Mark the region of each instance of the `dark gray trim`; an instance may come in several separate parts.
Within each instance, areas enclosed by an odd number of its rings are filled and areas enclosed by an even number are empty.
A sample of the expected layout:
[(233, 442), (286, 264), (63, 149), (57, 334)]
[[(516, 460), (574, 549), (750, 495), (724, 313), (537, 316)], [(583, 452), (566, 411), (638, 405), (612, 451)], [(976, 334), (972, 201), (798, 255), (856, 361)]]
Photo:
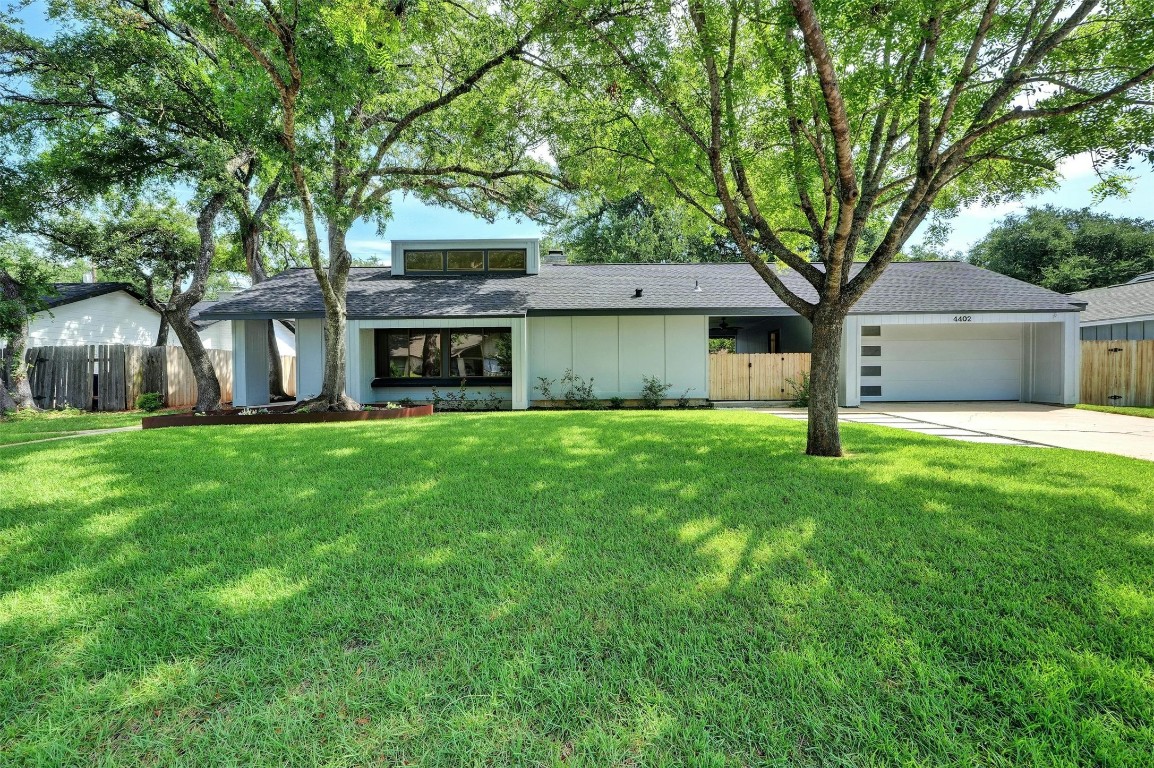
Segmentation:
[(882, 367), (879, 365), (862, 365), (860, 374), (861, 376), (876, 377), (882, 375)]
[(882, 353), (881, 346), (871, 345), (862, 345), (860, 351), (860, 357), (880, 357)]
[(861, 312), (849, 311), (849, 316), (871, 317), (891, 315), (944, 315), (961, 314), (978, 315), (1001, 314), (1043, 314), (1081, 312), (1082, 310), (1076, 307), (1067, 308), (1035, 309), (959, 309), (926, 311), (912, 310), (893, 310)]

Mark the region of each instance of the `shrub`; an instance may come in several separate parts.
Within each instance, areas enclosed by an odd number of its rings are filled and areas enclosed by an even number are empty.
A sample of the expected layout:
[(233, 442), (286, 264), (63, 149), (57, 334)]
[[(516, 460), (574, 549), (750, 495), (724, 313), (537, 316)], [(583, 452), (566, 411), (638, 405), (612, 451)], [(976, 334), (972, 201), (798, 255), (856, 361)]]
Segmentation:
[(575, 374), (572, 369), (567, 369), (561, 380), (561, 384), (566, 388), (562, 396), (566, 405), (571, 408), (583, 410), (595, 410), (601, 408), (601, 401), (595, 397), (593, 384), (594, 379), (590, 378), (587, 382)]
[(543, 399), (546, 400), (554, 400), (552, 388), (556, 381), (543, 376), (537, 376), (538, 383), (534, 388), (540, 391)]
[(614, 396), (609, 398), (609, 406), (611, 409), (618, 410), (623, 408), (625, 401), (625, 399), (619, 396)]
[(658, 376), (644, 376), (640, 399), (644, 408), (651, 409), (655, 409), (659, 407), (672, 385), (664, 382)]
[(689, 407), (690, 403), (689, 392), (694, 388), (690, 387), (685, 390), (682, 395), (677, 398), (676, 404), (678, 408), (684, 409)]
[(409, 408), (414, 407), (418, 404), (416, 401), (410, 397), (403, 397), (399, 402), (399, 407)]
[(715, 338), (709, 340), (709, 351), (711, 354), (724, 353), (736, 353), (736, 340), (733, 338)]
[(468, 381), (462, 378), (458, 390), (446, 392), (443, 396), (436, 387), (432, 387), (432, 395), (434, 410), (444, 412), (464, 412), (473, 410), (475, 403), (468, 397), (466, 387)]
[(136, 409), (148, 412), (154, 412), (160, 410), (164, 405), (163, 397), (159, 393), (153, 392), (141, 393), (136, 399), (135, 404)]
[(803, 372), (799, 380), (787, 379), (786, 382), (789, 388), (789, 392), (791, 403), (791, 407), (802, 408), (808, 407), (810, 396), (810, 378), (808, 372)]

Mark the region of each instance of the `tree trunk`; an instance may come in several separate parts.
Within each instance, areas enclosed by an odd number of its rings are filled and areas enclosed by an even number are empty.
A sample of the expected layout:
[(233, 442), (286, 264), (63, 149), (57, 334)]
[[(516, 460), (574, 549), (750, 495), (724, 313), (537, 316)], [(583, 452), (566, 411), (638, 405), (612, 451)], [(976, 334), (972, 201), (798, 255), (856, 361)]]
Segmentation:
[(813, 326), (808, 417), (807, 454), (815, 456), (838, 457), (842, 456), (838, 418), (838, 384), (844, 315), (819, 309), (812, 322)]
[(285, 391), (283, 379), (283, 369), (279, 346), (276, 336), (275, 325), (278, 321), (270, 320), (267, 324), (267, 330), (269, 365), (269, 382), (270, 402), (276, 402), (285, 401), (294, 399)]
[(27, 339), (27, 325), (25, 324), (25, 332), (15, 334), (6, 339), (7, 347), (0, 359), (4, 365), (4, 370), (0, 372), (0, 412), (24, 409), (38, 409), (32, 394), (26, 361)]
[(188, 317), (187, 311), (183, 312), (171, 311), (169, 321), (179, 339), (192, 368), (197, 387), (197, 399), (193, 410), (198, 413), (206, 413), (220, 410), (222, 393), (217, 375), (197, 330)]
[(190, 309), (204, 297), (207, 281), (216, 252), (214, 230), (215, 221), (227, 198), (226, 193), (220, 192), (215, 194), (206, 202), (197, 219), (197, 226), (200, 243), (198, 257), (188, 289), (171, 297), (165, 313), (169, 323), (178, 336), (191, 365), (197, 386), (197, 400), (193, 410), (199, 413), (218, 411), (221, 406), (221, 388), (218, 378), (196, 329), (189, 318)]
[(330, 264), (327, 285), (322, 283), (322, 295), (325, 306), (325, 324), (324, 328), (325, 354), (322, 389), (320, 395), (305, 404), (313, 410), (322, 411), (347, 411), (360, 410), (361, 405), (346, 393), (347, 354), (346, 337), (347, 320), (346, 297), (346, 280), (351, 259), (345, 244), (346, 233), (339, 225), (329, 221), (328, 232)]
[(160, 316), (160, 320), (156, 342), (154, 346), (161, 347), (167, 346), (170, 327), (168, 320), (163, 311)]

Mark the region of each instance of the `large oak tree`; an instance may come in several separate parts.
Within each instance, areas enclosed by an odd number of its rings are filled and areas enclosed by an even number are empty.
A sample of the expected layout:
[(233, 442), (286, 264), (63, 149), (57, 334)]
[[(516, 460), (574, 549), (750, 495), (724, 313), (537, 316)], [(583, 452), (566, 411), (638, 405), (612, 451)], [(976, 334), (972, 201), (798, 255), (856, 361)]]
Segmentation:
[[(845, 316), (930, 213), (977, 200), (997, 200), (1024, 194), (1054, 181), (1057, 160), (1092, 149), (1109, 162), (1124, 165), (1152, 145), (1151, 80), (1154, 76), (1154, 5), (1148, 0), (1126, 0), (1105, 4), (1092, 0), (886, 0), (866, 3), (805, 0), (594, 0), (557, 4), (565, 20), (538, 63), (558, 80), (565, 107), (555, 111), (556, 154), (563, 167), (584, 184), (665, 190), (729, 236), (748, 262), (785, 304), (813, 323), (813, 339), (808, 454), (842, 455), (837, 418), (838, 371)], [(810, 286), (805, 292), (791, 291), (780, 277), (780, 269), (795, 270)]]
[(323, 389), (310, 408), (340, 410), (360, 407), (346, 392), (346, 289), (352, 258), (346, 243), (349, 230), (357, 220), (374, 220), (382, 227), (391, 217), (391, 194), (399, 192), (489, 218), (499, 211), (539, 214), (551, 186), (557, 183), (548, 166), (531, 155), (541, 141), (534, 118), (532, 71), (520, 65), (527, 48), (543, 28), (531, 2), (519, 7), (468, 0), (420, 3), (394, 1), (280, 2), (273, 0), (226, 2), (208, 0), (209, 17), (198, 22), (217, 31), (216, 46), (238, 66), (237, 77), (264, 77), (279, 102), (278, 143), (302, 213), (309, 260), (319, 284), (325, 307)]

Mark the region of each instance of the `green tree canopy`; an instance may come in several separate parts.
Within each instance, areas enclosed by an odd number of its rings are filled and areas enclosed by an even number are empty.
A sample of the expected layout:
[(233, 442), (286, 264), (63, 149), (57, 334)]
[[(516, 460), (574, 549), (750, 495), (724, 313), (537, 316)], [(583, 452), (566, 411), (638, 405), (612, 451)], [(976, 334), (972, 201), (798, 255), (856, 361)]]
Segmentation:
[[(847, 314), (932, 212), (955, 210), (968, 202), (1010, 199), (1056, 183), (1056, 161), (1089, 150), (1114, 169), (1154, 156), (1151, 81), (1154, 77), (1154, 7), (1149, 0), (1029, 0), (1017, 4), (994, 0), (894, 0), (884, 3), (741, 0), (593, 0), (555, 3), (565, 21), (541, 66), (555, 76), (565, 106), (548, 112), (556, 124), (554, 153), (563, 168), (583, 185), (673, 197), (728, 236), (780, 300), (814, 324), (808, 452), (820, 455), (841, 455), (836, 408), (842, 334)], [(796, 271), (809, 285), (796, 293), (779, 277), (779, 265)]]
[(1154, 221), (1134, 218), (1121, 218), (1094, 212), (1087, 208), (1076, 210), (1046, 206), (1029, 208), (1023, 213), (1006, 216), (971, 250), (968, 257), (972, 263), (1024, 281), (1065, 293), (1122, 283), (1144, 272), (1154, 270)]
[(683, 209), (657, 205), (640, 192), (635, 192), (615, 200), (582, 199), (575, 210), (550, 229), (547, 238), (565, 249), (567, 260), (573, 263), (682, 262), (712, 262), (741, 260), (741, 256), (729, 240), (710, 228), (703, 228), (699, 219), (690, 215)]

